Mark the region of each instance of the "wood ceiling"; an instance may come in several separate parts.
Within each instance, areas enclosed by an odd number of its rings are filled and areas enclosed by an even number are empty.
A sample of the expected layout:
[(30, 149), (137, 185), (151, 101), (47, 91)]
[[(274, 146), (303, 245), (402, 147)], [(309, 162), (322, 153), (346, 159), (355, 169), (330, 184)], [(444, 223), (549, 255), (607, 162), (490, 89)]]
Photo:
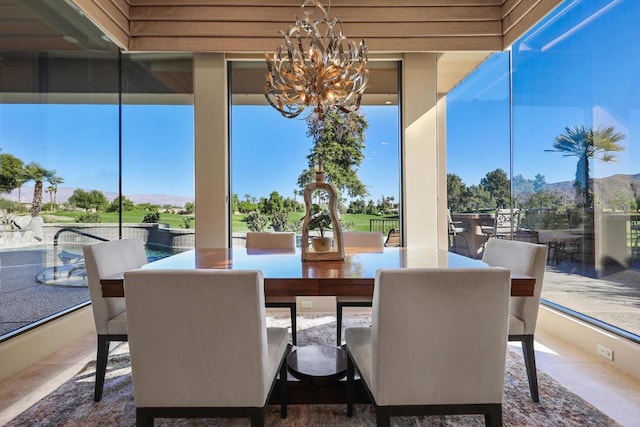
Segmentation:
[[(256, 52), (271, 51), (282, 42), (278, 31), (287, 29), (300, 11), (301, 0), (72, 0), (122, 48), (131, 51)], [(370, 52), (391, 52), (502, 51), (558, 4), (562, 0), (395, 0), (391, 1), (371, 0), (333, 0), (330, 15), (340, 17), (344, 23), (344, 33), (351, 39), (365, 38)]]
[[(70, 0), (0, 0), (0, 59), (9, 52), (48, 51), (63, 56), (73, 55), (77, 52), (112, 52), (117, 47), (104, 40), (103, 33), (119, 47), (128, 52), (222, 52), (246, 55), (273, 51), (282, 41), (279, 31), (288, 29), (300, 12), (301, 0)], [(333, 0), (329, 15), (340, 17), (344, 23), (344, 33), (351, 39), (365, 38), (370, 52), (381, 55), (408, 52), (438, 52), (438, 93), (445, 93), (484, 60), (491, 52), (503, 50), (558, 4), (560, 0), (353, 0)], [(192, 78), (190, 70), (171, 69), (153, 72), (181, 88), (176, 92), (190, 91)]]

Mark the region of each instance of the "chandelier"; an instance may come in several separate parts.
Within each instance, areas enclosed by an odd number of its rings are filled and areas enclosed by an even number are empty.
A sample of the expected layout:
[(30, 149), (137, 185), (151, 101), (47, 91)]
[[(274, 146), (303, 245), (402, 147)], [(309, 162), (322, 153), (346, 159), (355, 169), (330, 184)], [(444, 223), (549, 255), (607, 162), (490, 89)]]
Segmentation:
[(280, 31), (284, 38), (284, 43), (272, 54), (265, 54), (267, 66), (265, 96), (269, 103), (285, 117), (292, 118), (299, 116), (307, 107), (311, 107), (320, 119), (333, 107), (345, 112), (352, 112), (358, 109), (368, 80), (368, 72), (367, 68), (368, 52), (364, 39), (357, 45), (342, 34), (342, 21), (337, 17), (329, 19), (327, 11), (317, 0), (304, 0), (301, 7), (302, 17), (296, 17), (296, 22), (286, 32)]

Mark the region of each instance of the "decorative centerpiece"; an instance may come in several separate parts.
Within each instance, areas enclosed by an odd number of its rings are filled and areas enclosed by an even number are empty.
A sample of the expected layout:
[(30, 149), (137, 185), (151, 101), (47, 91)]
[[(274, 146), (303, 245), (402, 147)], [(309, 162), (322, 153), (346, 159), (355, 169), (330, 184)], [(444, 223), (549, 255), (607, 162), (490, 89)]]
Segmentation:
[[(338, 214), (337, 192), (331, 184), (324, 181), (324, 173), (322, 169), (322, 160), (319, 160), (315, 181), (306, 185), (304, 192), (304, 198), (306, 211), (302, 228), (302, 261), (344, 260), (344, 250), (341, 227)], [(312, 197), (315, 191), (325, 192), (328, 200), (328, 209), (323, 209), (312, 203)], [(317, 230), (320, 236), (310, 236), (310, 230)], [(324, 235), (327, 229), (332, 230), (332, 238)]]

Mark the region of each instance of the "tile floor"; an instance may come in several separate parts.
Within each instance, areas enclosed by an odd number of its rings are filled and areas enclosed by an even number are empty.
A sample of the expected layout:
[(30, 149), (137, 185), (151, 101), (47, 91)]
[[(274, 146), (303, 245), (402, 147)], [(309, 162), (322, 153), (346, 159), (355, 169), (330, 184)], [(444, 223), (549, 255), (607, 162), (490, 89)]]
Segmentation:
[[(591, 403), (624, 426), (640, 426), (640, 381), (608, 366), (603, 362), (547, 334), (541, 333), (536, 335), (536, 356), (538, 368), (555, 378), (567, 388)], [(71, 377), (95, 356), (95, 337), (91, 334), (83, 337), (72, 345), (67, 347), (35, 364), (16, 375), (0, 383), (0, 425), (3, 425)]]

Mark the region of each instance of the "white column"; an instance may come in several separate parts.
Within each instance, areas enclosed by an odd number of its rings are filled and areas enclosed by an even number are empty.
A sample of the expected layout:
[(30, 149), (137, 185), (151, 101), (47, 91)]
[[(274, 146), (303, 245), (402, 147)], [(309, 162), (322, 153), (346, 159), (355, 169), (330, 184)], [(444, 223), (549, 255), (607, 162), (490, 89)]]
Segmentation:
[(446, 248), (446, 197), (441, 197), (446, 191), (446, 150), (438, 144), (437, 89), (436, 85), (437, 57), (436, 53), (409, 53), (404, 55), (403, 74), (403, 121), (404, 143), (402, 156), (403, 168), (402, 172), (404, 201), (403, 223), (404, 229), (405, 246), (424, 246)]
[(195, 141), (194, 159), (195, 163), (195, 215), (196, 219), (195, 238), (195, 247), (227, 247), (229, 243), (229, 174), (227, 77), (225, 55), (215, 53), (195, 53), (194, 58), (194, 89)]

